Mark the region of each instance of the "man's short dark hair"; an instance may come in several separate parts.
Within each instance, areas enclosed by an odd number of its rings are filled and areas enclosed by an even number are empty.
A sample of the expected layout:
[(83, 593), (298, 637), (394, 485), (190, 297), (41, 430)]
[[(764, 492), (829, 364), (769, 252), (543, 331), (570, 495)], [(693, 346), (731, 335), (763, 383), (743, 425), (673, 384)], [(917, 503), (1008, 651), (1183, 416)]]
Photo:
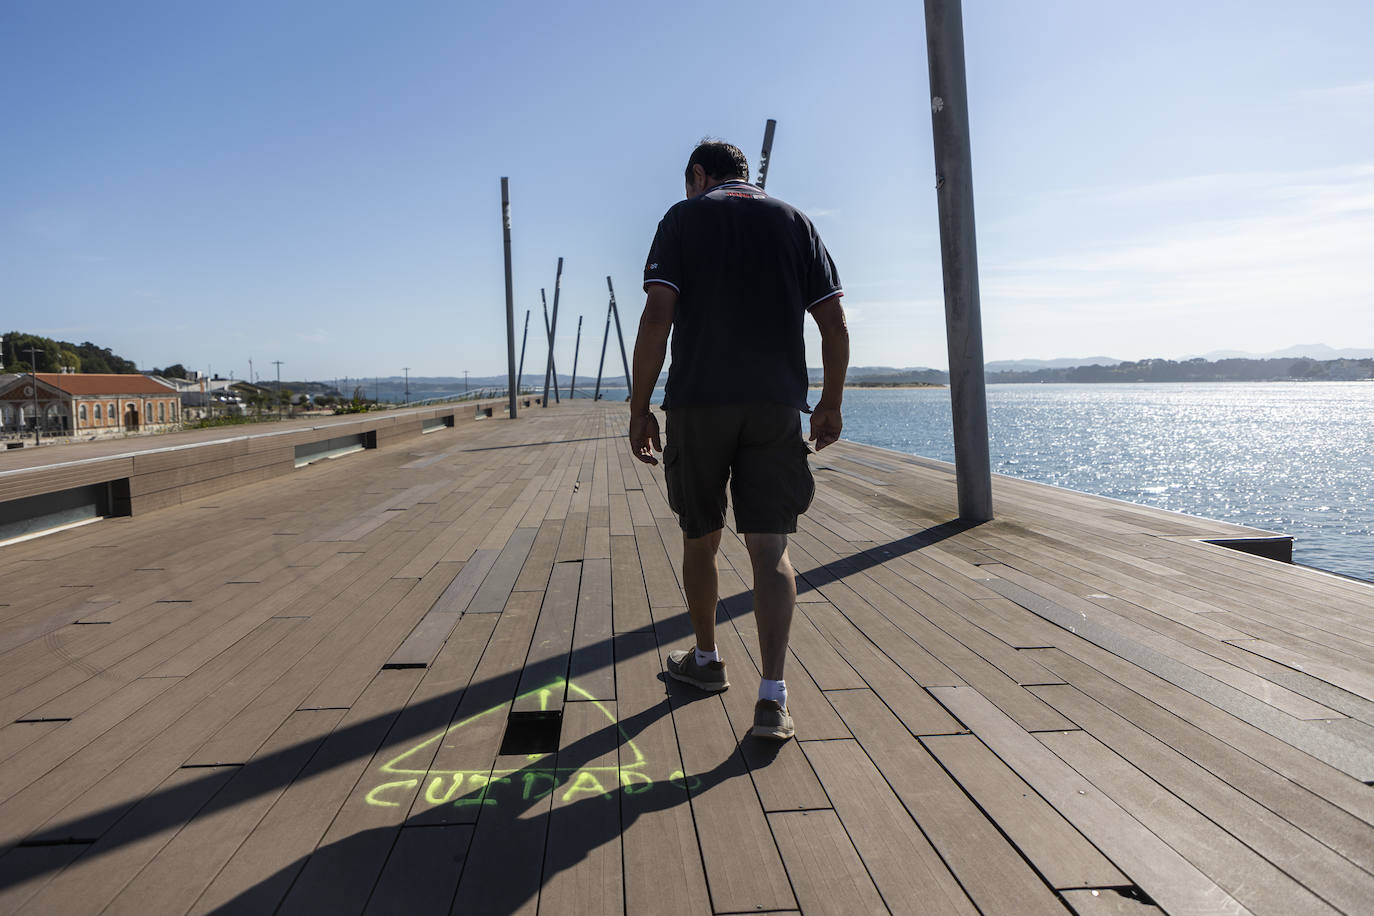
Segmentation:
[(708, 138), (702, 140), (693, 151), (686, 166), (685, 175), (686, 180), (690, 181), (693, 165), (700, 164), (708, 177), (719, 181), (735, 179), (749, 180), (749, 168), (747, 159), (739, 148), (723, 141)]

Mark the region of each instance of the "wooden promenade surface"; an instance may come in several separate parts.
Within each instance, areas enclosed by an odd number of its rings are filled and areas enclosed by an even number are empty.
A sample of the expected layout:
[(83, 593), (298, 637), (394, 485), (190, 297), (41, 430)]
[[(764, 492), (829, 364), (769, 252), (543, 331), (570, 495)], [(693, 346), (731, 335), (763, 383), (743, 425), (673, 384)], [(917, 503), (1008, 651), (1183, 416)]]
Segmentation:
[(628, 457), (624, 406), (566, 406), (462, 426), (133, 518), (112, 519), (0, 549), (0, 913), (870, 913), (1292, 914), (1374, 911), (1374, 587), (1198, 542), (1247, 530), (997, 477), (995, 523), (958, 526), (949, 466), (843, 442), (815, 457), (818, 497), (791, 544), (801, 590), (787, 675), (799, 739), (774, 747), (747, 738), (758, 668), (743, 543), (727, 530), (721, 560), (720, 642), (735, 688), (711, 697), (663, 680), (663, 655), (691, 639), (676, 568), (679, 537), (659, 472)]

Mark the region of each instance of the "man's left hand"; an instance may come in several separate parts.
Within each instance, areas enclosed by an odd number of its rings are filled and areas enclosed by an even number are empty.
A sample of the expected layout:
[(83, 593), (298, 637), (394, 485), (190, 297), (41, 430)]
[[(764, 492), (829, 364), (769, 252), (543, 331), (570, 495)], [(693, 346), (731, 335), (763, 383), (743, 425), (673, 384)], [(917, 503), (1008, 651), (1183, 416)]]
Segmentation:
[(659, 460), (653, 456), (653, 451), (662, 452), (659, 424), (654, 414), (650, 413), (630, 418), (629, 437), (632, 454), (640, 461), (656, 466)]
[(817, 452), (838, 440), (843, 427), (841, 412), (839, 408), (816, 406), (811, 415), (811, 431), (809, 439), (815, 443)]

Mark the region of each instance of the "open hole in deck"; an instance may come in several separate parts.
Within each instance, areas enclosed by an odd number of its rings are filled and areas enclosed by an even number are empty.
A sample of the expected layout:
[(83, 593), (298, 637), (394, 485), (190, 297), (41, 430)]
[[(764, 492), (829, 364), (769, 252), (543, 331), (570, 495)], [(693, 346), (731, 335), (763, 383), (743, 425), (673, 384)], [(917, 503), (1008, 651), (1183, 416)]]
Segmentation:
[(1293, 537), (1284, 535), (1273, 536), (1204, 538), (1206, 543), (1224, 547), (1264, 558), (1286, 563), (1293, 563)]
[(558, 750), (561, 731), (562, 711), (510, 714), (499, 754), (510, 755), (552, 753)]

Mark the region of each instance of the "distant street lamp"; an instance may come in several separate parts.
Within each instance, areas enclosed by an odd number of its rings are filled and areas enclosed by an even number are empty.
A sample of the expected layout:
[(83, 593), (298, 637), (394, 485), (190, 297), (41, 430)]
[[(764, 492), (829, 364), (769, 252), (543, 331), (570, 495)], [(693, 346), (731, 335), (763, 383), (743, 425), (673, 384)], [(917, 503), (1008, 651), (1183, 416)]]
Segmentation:
[(404, 403), (408, 404), (409, 392), (408, 374), (410, 370), (410, 367), (402, 367), (405, 375)]
[(36, 353), (45, 353), (41, 349), (30, 346), (25, 351), (30, 355), (31, 372), (34, 408), (34, 417), (35, 445), (41, 445), (41, 417), (38, 400), (38, 383), (36, 377)]
[(464, 390), (466, 394), (469, 389), (468, 380), (469, 370), (464, 370), (465, 385)]

